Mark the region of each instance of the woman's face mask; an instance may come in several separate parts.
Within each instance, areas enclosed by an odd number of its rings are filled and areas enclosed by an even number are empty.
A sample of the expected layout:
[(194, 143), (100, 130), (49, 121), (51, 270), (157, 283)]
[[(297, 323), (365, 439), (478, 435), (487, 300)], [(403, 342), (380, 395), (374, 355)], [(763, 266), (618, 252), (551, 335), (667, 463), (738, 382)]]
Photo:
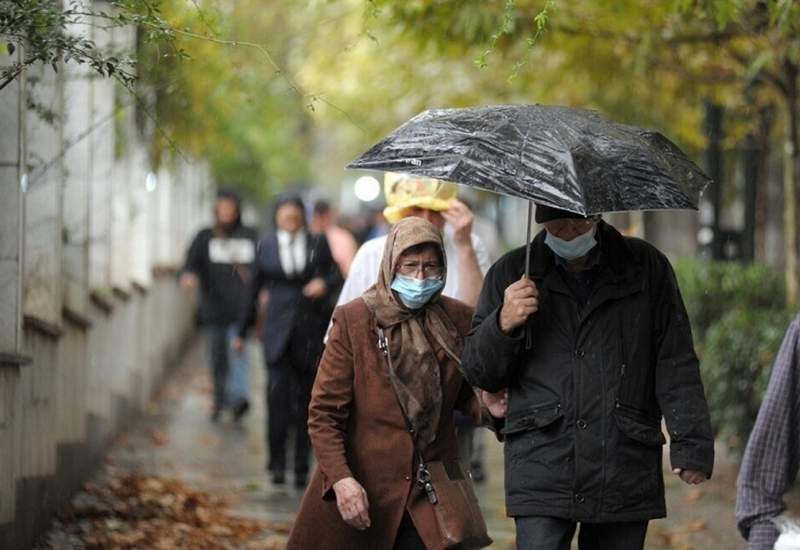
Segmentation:
[(596, 225), (589, 230), (575, 237), (568, 241), (555, 236), (548, 230), (545, 238), (545, 242), (555, 254), (564, 259), (570, 261), (580, 258), (586, 255), (597, 243), (595, 236), (596, 230)]
[(391, 286), (392, 290), (394, 290), (404, 305), (410, 309), (418, 309), (424, 306), (437, 292), (443, 288), (445, 282), (438, 278), (431, 278), (422, 280), (398, 274), (396, 274)]
[(438, 292), (444, 287), (444, 281), (442, 280), (443, 268), (435, 248), (430, 247), (419, 253), (405, 254), (399, 260), (396, 273), (391, 286), (404, 305), (410, 309), (418, 309), (424, 306)]

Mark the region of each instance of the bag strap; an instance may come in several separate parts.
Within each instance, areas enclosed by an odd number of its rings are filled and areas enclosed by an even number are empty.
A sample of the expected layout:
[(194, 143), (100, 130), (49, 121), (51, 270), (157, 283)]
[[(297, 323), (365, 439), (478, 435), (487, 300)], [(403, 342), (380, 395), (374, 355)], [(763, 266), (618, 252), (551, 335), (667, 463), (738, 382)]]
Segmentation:
[[(406, 425), (407, 429), (411, 435), (413, 448), (418, 461), (418, 467), (417, 471), (416, 482), (425, 492), (428, 499), (431, 504), (436, 504), (439, 500), (431, 480), (431, 476), (426, 464), (423, 456), (416, 442), (417, 432), (405, 409), (393, 384), (392, 383), (393, 392)], [(375, 327), (378, 339), (377, 343), (379, 351), (384, 355), (386, 364), (389, 370), (390, 382), (391, 383), (392, 372), (393, 368), (388, 340), (382, 328), (376, 322)]]
[[(379, 350), (385, 358), (386, 365), (390, 372), (390, 381), (393, 368), (388, 339), (385, 334), (382, 328), (376, 324), (376, 331), (378, 338), (377, 344)], [(412, 433), (412, 440), (415, 452), (418, 456), (422, 463), (422, 456), (416, 444), (416, 430), (405, 409), (393, 384), (392, 383), (393, 392), (409, 433)]]

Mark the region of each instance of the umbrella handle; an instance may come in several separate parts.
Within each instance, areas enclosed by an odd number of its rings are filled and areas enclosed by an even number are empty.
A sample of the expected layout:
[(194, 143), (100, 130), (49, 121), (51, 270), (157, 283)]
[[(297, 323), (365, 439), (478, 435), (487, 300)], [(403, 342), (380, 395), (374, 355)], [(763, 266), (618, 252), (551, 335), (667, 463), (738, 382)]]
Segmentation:
[[(533, 201), (528, 201), (527, 223), (526, 238), (524, 278), (529, 280), (530, 272), (531, 241), (533, 208)], [(529, 351), (532, 347), (533, 334), (530, 323), (526, 321), (525, 330), (525, 349)]]

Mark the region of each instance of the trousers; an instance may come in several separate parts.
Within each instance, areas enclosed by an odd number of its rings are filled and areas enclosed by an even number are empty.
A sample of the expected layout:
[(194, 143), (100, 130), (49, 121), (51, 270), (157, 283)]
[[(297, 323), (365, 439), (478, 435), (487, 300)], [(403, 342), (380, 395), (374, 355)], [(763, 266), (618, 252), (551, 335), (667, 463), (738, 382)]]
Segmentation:
[(206, 336), (208, 341), (210, 364), (213, 379), (214, 409), (220, 411), (227, 407), (234, 407), (248, 399), (248, 375), (249, 365), (245, 353), (237, 353), (233, 351), (231, 345), (232, 341), (238, 334), (236, 324), (211, 324), (206, 329)]
[[(518, 550), (570, 550), (572, 538), (579, 523), (569, 520), (543, 516), (524, 516), (515, 518)], [(648, 522), (644, 521), (628, 522), (594, 523), (581, 522), (578, 538), (578, 550), (643, 550)]]
[(304, 475), (308, 473), (311, 447), (307, 429), (309, 403), (316, 372), (316, 366), (319, 356), (319, 346), (298, 335), (293, 335), (285, 352), (276, 360), (267, 366), (267, 385), (266, 389), (267, 415), (267, 445), (269, 449), (269, 461), (267, 466), (270, 472), (284, 472), (287, 466), (287, 457), (286, 448), (290, 430), (294, 429), (294, 473)]

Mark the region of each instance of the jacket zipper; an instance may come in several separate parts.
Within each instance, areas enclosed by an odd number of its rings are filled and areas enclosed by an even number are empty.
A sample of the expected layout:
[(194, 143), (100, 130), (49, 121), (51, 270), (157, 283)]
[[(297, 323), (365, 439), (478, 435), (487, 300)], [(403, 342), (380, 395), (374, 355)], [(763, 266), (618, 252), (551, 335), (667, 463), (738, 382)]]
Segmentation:
[(574, 512), (580, 472), (579, 469), (579, 432), (576, 426), (577, 419), (580, 418), (580, 414), (582, 398), (582, 378), (580, 370), (579, 358), (577, 355), (580, 338), (580, 333), (583, 322), (581, 310), (577, 301), (573, 296), (573, 300), (577, 307), (577, 321), (578, 321), (573, 348), (573, 369), (574, 389), (576, 398), (575, 403), (574, 416), (571, 420), (572, 427), (574, 434), (574, 449), (573, 466), (574, 470), (571, 503), (570, 507)]

